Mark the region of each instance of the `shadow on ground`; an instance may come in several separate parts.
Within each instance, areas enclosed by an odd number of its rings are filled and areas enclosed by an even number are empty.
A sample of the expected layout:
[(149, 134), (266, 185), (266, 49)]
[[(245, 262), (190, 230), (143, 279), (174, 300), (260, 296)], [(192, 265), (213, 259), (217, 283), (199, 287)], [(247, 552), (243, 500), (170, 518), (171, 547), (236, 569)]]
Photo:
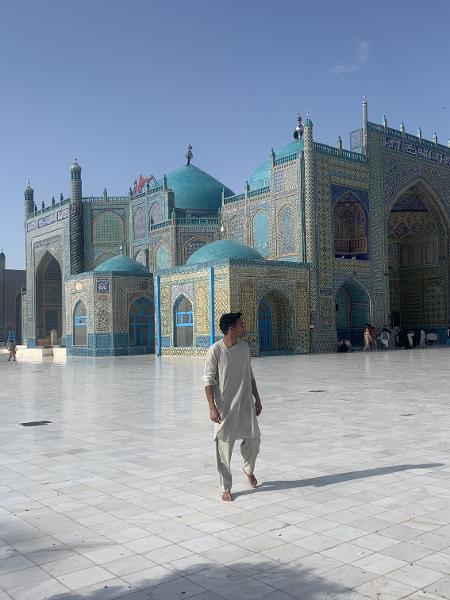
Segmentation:
[(422, 464), (404, 464), (357, 471), (352, 471), (304, 479), (294, 480), (264, 481), (254, 490), (249, 490), (235, 493), (234, 496), (236, 497), (257, 492), (259, 490), (282, 490), (312, 486), (313, 487), (323, 487), (329, 485), (336, 484), (348, 481), (362, 479), (416, 469), (427, 469), (445, 466), (444, 463), (426, 463)]
[(344, 600), (350, 590), (340, 584), (329, 581), (303, 569), (299, 559), (298, 567), (285, 564), (274, 565), (273, 561), (249, 562), (235, 562), (230, 566), (213, 564), (207, 561), (198, 563), (183, 570), (171, 571), (163, 567), (153, 567), (162, 573), (159, 577), (151, 574), (152, 569), (126, 576), (133, 583), (128, 583), (122, 579), (116, 579), (99, 584), (91, 591), (68, 592), (47, 597), (47, 600), (172, 600), (190, 599), (194, 600), (255, 599), (263, 598), (269, 600), (322, 600), (329, 598)]

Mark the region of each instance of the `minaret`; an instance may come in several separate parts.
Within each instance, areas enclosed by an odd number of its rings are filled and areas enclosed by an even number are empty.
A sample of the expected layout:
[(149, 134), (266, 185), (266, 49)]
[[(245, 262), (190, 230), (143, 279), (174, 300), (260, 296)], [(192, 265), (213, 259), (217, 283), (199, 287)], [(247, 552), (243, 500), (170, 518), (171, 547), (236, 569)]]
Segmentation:
[(368, 132), (367, 134), (368, 128), (368, 108), (366, 96), (364, 96), (362, 104), (363, 122), (363, 153), (366, 157), (368, 154)]
[[(305, 257), (310, 267), (310, 317), (312, 326), (317, 326), (319, 297), (318, 296), (317, 267), (317, 241), (315, 187), (315, 163), (313, 133), (313, 123), (308, 113), (304, 127), (304, 177), (305, 181), (304, 186), (304, 217)], [(315, 347), (313, 331), (311, 331), (311, 352)]]
[(29, 180), (26, 189), (25, 187), (24, 196), (24, 206), (25, 218), (29, 215), (33, 214), (34, 212), (34, 191), (31, 186)]
[(70, 215), (70, 272), (72, 275), (81, 273), (84, 269), (84, 246), (83, 223), (82, 190), (81, 168), (75, 157), (74, 162), (71, 167), (71, 192)]

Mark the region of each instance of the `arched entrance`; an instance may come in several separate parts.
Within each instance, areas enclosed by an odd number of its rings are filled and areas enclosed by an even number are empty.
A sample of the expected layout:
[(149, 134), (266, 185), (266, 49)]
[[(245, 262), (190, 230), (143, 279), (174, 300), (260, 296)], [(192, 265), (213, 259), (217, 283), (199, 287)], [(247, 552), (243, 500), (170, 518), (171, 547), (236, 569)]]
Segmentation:
[(53, 255), (46, 251), (39, 264), (36, 274), (36, 337), (38, 343), (44, 344), (49, 342), (50, 334), (51, 330), (56, 330), (58, 340), (62, 334), (62, 277), (60, 265)]
[(349, 280), (340, 287), (335, 296), (336, 319), (337, 335), (338, 339), (349, 339), (353, 347), (363, 347), (363, 333), (364, 325), (370, 321), (370, 302), (368, 294), (364, 287), (355, 280)]
[(72, 342), (74, 346), (87, 346), (87, 313), (85, 305), (80, 299), (75, 306), (73, 313), (73, 342)]
[(291, 337), (292, 331), (292, 312), (290, 304), (287, 298), (280, 292), (276, 290), (272, 290), (261, 299), (258, 305), (258, 325), (259, 347), (260, 353), (273, 353), (280, 352), (280, 353), (292, 351), (293, 341)]
[(152, 302), (146, 298), (139, 298), (132, 303), (129, 312), (129, 339), (130, 347), (147, 347), (149, 352), (154, 352), (154, 307)]
[(176, 300), (174, 307), (174, 347), (191, 347), (193, 344), (193, 313), (192, 304), (189, 299), (182, 295)]
[(448, 223), (439, 203), (432, 191), (419, 181), (401, 193), (392, 206), (388, 218), (387, 230), (390, 318), (392, 326), (399, 325), (403, 328), (419, 329), (423, 327), (428, 331), (437, 332), (444, 343), (448, 314)]

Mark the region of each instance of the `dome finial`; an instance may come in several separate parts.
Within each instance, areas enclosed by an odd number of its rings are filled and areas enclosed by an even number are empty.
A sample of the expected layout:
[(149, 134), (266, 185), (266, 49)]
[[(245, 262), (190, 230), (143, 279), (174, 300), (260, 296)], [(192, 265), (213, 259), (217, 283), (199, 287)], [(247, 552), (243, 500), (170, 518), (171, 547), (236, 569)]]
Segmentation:
[(305, 126), (312, 127), (313, 125), (309, 112), (307, 112), (305, 123)]
[(297, 124), (293, 135), (295, 139), (299, 140), (302, 136), (304, 131), (304, 128), (302, 123), (302, 119), (300, 113), (297, 113)]
[(191, 165), (190, 164), (193, 158), (192, 148), (193, 150), (193, 148), (191, 144), (189, 144), (187, 148), (186, 157), (187, 161), (187, 165)]

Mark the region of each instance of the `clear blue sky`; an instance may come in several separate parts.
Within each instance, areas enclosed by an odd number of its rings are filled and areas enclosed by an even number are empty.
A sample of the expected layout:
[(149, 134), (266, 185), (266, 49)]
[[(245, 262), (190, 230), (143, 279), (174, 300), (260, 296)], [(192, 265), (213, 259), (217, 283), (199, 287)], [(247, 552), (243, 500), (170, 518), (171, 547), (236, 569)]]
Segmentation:
[(312, 113), (315, 140), (334, 145), (340, 133), (347, 147), (349, 131), (361, 125), (360, 107), (363, 94), (368, 96), (370, 119), (378, 123), (385, 112), (392, 127), (404, 121), (409, 132), (421, 125), (424, 136), (430, 138), (435, 130), (444, 144), (450, 135), (450, 109), (449, 44), (450, 2), (446, 0), (372, 0), (317, 0), (313, 3), (299, 0), (172, 0), (2, 0), (0, 23), (0, 245), (6, 253), (8, 268), (24, 268), (23, 189), (30, 178), (38, 206), (63, 192), (66, 198), (69, 194), (69, 167), (75, 155), (83, 168), (83, 195), (101, 195), (105, 186), (111, 195), (125, 194), (138, 174), (161, 176), (182, 165), (187, 144), (193, 144), (194, 163), (239, 193), (257, 165), (268, 157), (271, 147), (280, 147), (291, 140), (297, 111)]

